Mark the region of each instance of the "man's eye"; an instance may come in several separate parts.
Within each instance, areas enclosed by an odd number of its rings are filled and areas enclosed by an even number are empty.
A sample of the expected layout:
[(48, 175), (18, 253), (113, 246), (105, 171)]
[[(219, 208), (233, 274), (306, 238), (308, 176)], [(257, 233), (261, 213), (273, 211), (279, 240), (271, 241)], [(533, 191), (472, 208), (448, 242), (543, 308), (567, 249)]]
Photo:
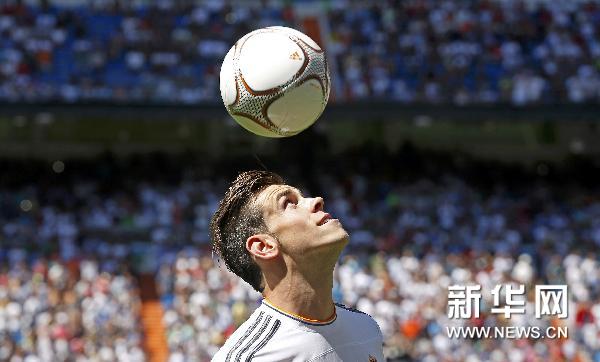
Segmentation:
[(297, 203), (292, 199), (290, 198), (286, 198), (284, 202), (284, 207), (286, 207), (291, 204), (294, 205)]

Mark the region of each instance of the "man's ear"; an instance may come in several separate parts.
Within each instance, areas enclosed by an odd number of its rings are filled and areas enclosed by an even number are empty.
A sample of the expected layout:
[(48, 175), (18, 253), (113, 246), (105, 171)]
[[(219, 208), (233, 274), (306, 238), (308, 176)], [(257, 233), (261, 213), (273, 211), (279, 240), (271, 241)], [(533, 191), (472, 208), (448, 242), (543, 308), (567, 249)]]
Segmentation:
[(274, 258), (279, 255), (279, 247), (278, 242), (273, 236), (266, 234), (257, 234), (249, 237), (246, 242), (246, 248), (250, 254), (260, 259), (266, 260)]

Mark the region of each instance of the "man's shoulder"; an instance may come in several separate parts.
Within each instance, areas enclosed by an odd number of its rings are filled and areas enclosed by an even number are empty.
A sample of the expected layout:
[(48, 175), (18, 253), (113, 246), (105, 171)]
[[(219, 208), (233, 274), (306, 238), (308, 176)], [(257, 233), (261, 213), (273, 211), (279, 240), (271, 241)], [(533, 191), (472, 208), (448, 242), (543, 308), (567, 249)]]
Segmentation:
[(228, 360), (236, 360), (236, 354), (250, 353), (253, 347), (260, 347), (269, 342), (281, 327), (281, 322), (259, 307), (252, 314), (243, 324), (239, 326), (233, 334), (227, 340), (221, 351), (227, 351)]
[(353, 320), (364, 321), (373, 320), (373, 318), (368, 314), (355, 308), (350, 307), (340, 303), (335, 303), (337, 310), (338, 317), (341, 316), (345, 318), (349, 318)]
[(338, 317), (344, 324), (348, 324), (354, 329), (355, 327), (357, 331), (365, 332), (370, 334), (374, 332), (381, 334), (380, 329), (376, 321), (368, 314), (364, 312), (354, 308), (345, 305), (340, 303), (335, 303), (337, 309)]

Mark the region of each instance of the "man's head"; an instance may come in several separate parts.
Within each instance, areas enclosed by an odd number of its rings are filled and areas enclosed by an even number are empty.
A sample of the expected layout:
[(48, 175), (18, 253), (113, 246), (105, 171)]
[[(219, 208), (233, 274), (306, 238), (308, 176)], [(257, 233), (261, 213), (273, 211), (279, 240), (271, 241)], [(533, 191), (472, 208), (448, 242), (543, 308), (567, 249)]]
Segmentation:
[(266, 171), (249, 171), (240, 174), (227, 191), (211, 221), (211, 233), (214, 251), (220, 255), (229, 269), (250, 284), (255, 289), (262, 292), (264, 286), (260, 264), (264, 266), (270, 261), (312, 267), (322, 255), (337, 257), (348, 240), (348, 235), (339, 222), (323, 211), (324, 202), (322, 198), (306, 198), (295, 188), (285, 184), (279, 175)]

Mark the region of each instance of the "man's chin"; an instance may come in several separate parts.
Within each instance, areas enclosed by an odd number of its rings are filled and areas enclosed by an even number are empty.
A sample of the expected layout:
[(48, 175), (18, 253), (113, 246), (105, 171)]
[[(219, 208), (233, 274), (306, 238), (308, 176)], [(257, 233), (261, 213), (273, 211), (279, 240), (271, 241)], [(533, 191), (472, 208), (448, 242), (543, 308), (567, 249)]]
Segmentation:
[(339, 242), (345, 246), (349, 243), (350, 238), (348, 233), (344, 230), (343, 231), (343, 236), (340, 237)]
[(328, 245), (334, 245), (342, 248), (346, 246), (348, 244), (349, 240), (349, 234), (343, 229), (342, 229), (335, 235), (331, 235), (331, 238), (325, 243), (323, 244)]
[(343, 232), (341, 235), (333, 236), (326, 240), (322, 240), (319, 244), (312, 249), (310, 254), (312, 254), (311, 259), (318, 255), (319, 259), (324, 257), (328, 260), (334, 265), (337, 260), (345, 247), (349, 241), (349, 237), (347, 233)]

